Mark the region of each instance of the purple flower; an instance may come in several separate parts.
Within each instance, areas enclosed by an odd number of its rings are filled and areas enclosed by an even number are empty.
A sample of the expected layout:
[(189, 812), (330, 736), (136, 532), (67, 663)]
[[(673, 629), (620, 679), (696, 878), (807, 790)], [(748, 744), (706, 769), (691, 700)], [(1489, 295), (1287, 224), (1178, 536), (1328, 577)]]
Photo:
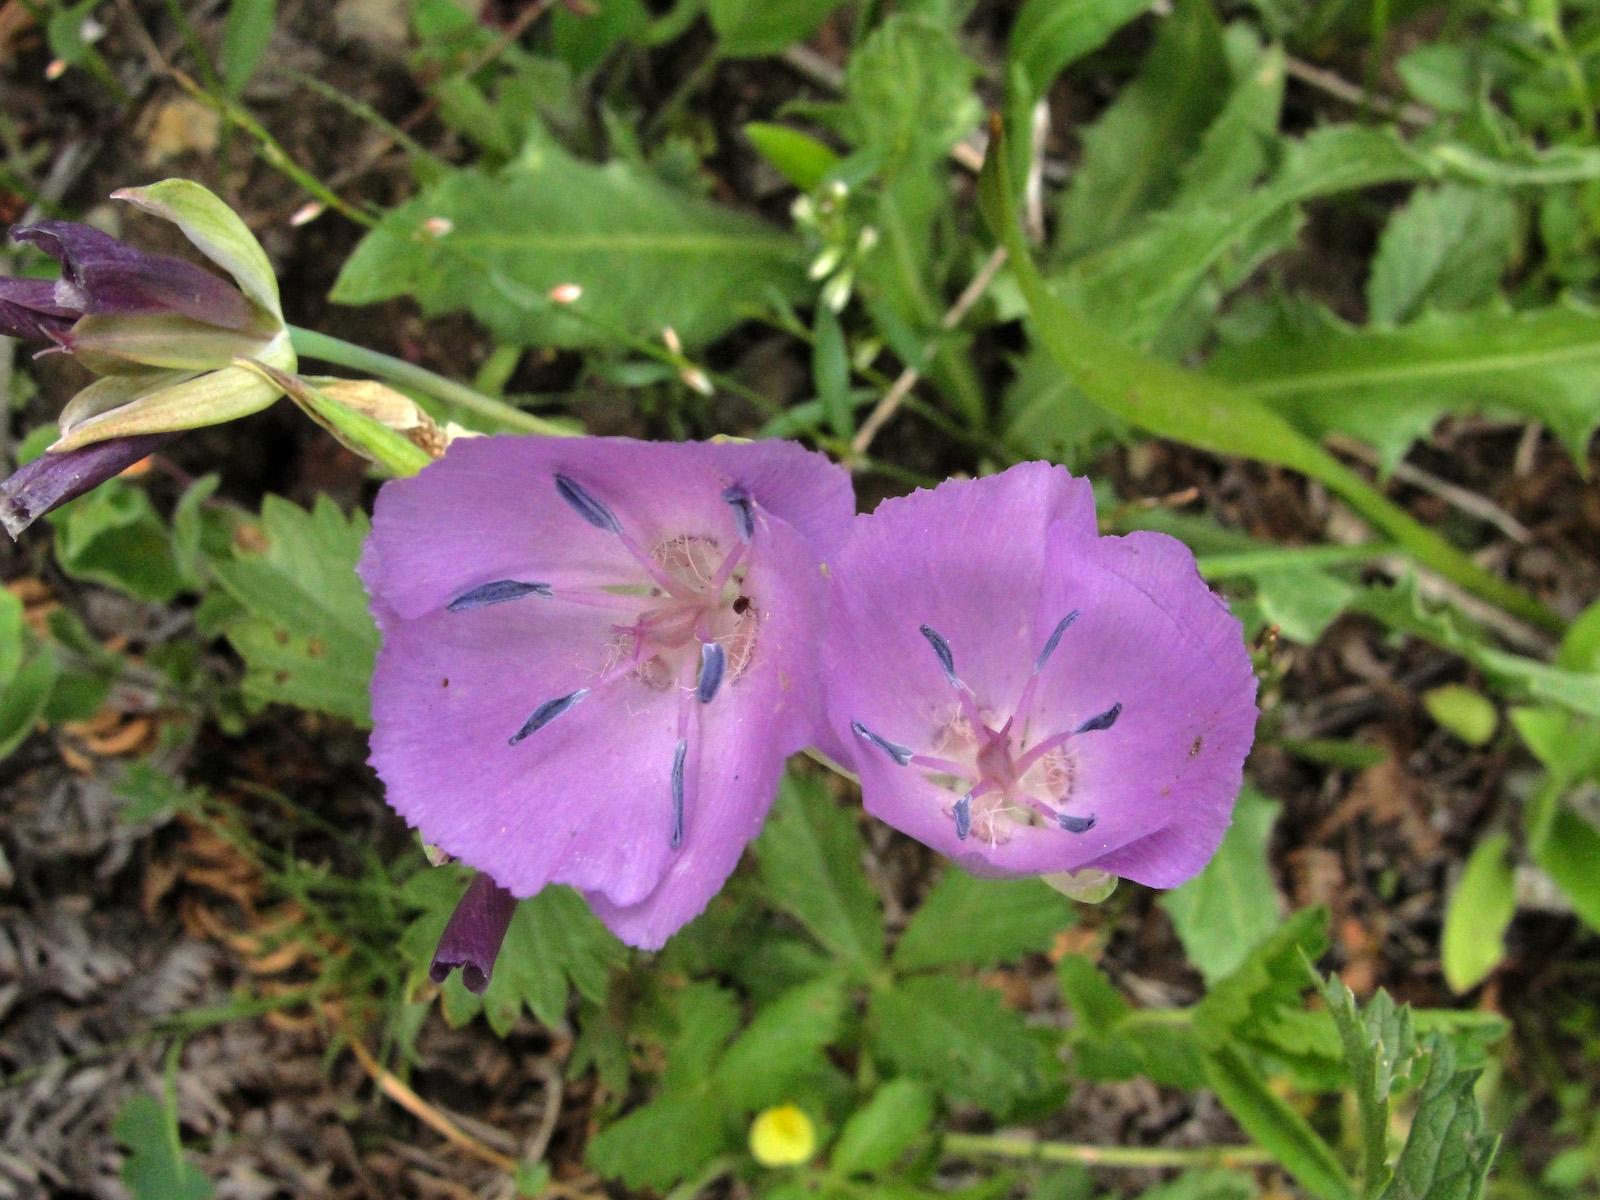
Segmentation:
[(857, 520), (851, 538), (831, 568), (832, 608), (825, 667), (834, 749), (844, 749), (859, 771), (867, 810), (979, 875), (1004, 877), (1098, 869), (1158, 887), (1173, 887), (1198, 872), (1216, 849), (1230, 818), (1255, 724), (1255, 681), (1239, 623), (1202, 581), (1187, 547), (1160, 533), (1097, 537), (1091, 488), (1059, 467), (1029, 462), (985, 480), (954, 481), (889, 502)]
[(383, 487), (361, 569), (384, 640), (373, 682), (372, 760), (394, 806), (424, 837), (524, 898), (555, 882), (575, 886), (623, 941), (653, 949), (705, 907), (764, 820), (786, 755), (813, 741), (821, 718), (817, 660), (825, 587), (818, 563), (844, 540), (853, 509), (849, 479), (822, 456), (780, 442), (653, 444), (624, 439), (498, 438), (461, 440), (421, 474)]

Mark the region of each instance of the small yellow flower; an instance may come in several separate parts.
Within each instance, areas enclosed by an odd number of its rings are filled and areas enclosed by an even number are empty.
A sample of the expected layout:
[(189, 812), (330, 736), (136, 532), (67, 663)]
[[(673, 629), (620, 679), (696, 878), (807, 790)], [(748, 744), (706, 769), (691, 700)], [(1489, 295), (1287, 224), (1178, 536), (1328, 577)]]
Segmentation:
[(814, 1124), (806, 1113), (793, 1103), (765, 1109), (757, 1115), (751, 1126), (749, 1138), (751, 1153), (760, 1164), (767, 1167), (782, 1167), (799, 1165), (809, 1160), (816, 1151), (816, 1133)]

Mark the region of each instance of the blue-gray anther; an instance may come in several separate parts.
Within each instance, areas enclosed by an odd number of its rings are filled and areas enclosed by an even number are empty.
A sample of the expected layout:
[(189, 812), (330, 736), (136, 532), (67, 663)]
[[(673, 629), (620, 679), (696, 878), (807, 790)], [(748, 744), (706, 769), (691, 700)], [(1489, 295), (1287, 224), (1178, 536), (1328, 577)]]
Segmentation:
[(972, 796), (969, 792), (954, 805), (953, 813), (957, 835), (959, 840), (965, 841), (970, 834), (972, 814), (971, 810)]
[(725, 672), (726, 662), (726, 650), (720, 642), (702, 643), (700, 668), (698, 677), (697, 698), (701, 704), (709, 704), (717, 693)]
[(539, 730), (572, 708), (589, 694), (589, 689), (583, 688), (570, 693), (547, 701), (539, 706), (516, 733), (509, 739), (508, 744), (515, 745)]
[(686, 739), (680, 738), (676, 744), (671, 779), (673, 818), (670, 846), (675, 850), (681, 847), (684, 830), (684, 770), (688, 744)]
[(472, 589), (449, 602), (447, 609), (451, 612), (462, 612), (519, 599), (529, 594), (549, 599), (553, 593), (549, 584), (510, 580), (497, 580)]
[(569, 477), (558, 473), (555, 477), (555, 485), (562, 498), (585, 520), (598, 529), (615, 534), (622, 532), (620, 525), (610, 510)]
[(1115, 724), (1122, 711), (1123, 707), (1120, 701), (1107, 710), (1083, 722), (1074, 732), (1083, 733), (1110, 729)]
[(1075, 622), (1079, 614), (1077, 610), (1073, 610), (1059, 621), (1037, 657), (1034, 668), (1036, 672), (1041, 671), (1055, 651), (1065, 631)]
[(853, 732), (859, 737), (882, 751), (900, 766), (907, 766), (913, 754), (911, 749), (890, 741), (875, 733), (858, 721), (853, 721), (851, 727)]
[(947, 680), (952, 686), (959, 686), (959, 681), (956, 675), (953, 659), (953, 654), (947, 640), (928, 624), (921, 624), (918, 629), (932, 647), (938, 659)]
[(1062, 813), (1057, 815), (1057, 819), (1061, 828), (1069, 833), (1080, 834), (1087, 832), (1096, 825), (1096, 816), (1078, 817)]
[(752, 539), (754, 529), (753, 506), (751, 498), (743, 488), (734, 484), (723, 491), (723, 499), (732, 508), (741, 540), (747, 543)]

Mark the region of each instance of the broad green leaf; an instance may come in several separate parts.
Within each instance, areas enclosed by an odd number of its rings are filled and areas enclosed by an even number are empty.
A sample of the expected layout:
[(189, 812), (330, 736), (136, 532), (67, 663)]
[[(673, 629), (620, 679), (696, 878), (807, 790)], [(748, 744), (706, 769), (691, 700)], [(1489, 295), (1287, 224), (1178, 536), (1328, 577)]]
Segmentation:
[(721, 1103), (734, 1110), (751, 1110), (786, 1100), (791, 1082), (815, 1069), (823, 1049), (836, 1038), (844, 1011), (845, 992), (843, 980), (835, 975), (798, 987), (761, 1008), (750, 1025), (728, 1049), (716, 1067), (714, 1084)]
[(1422, 696), (1424, 707), (1430, 716), (1443, 728), (1468, 745), (1476, 747), (1486, 745), (1493, 737), (1498, 725), (1498, 713), (1492, 701), (1476, 689), (1464, 684), (1449, 684), (1427, 690)]
[(895, 948), (892, 965), (899, 971), (917, 971), (940, 966), (963, 965), (984, 968), (1048, 948), (1059, 933), (1075, 922), (1072, 906), (1061, 895), (1035, 879), (1004, 881), (979, 879), (951, 866), (918, 908)]
[(884, 1171), (891, 1167), (914, 1143), (928, 1132), (935, 1113), (935, 1096), (922, 1084), (910, 1078), (896, 1078), (885, 1083), (847, 1121), (831, 1153), (830, 1163), (834, 1170), (846, 1175)]
[(1469, 313), (1432, 313), (1397, 329), (1363, 329), (1348, 325), (1321, 308), (1302, 307), (1282, 312), (1280, 320), (1255, 340), (1223, 346), (1208, 364), (1208, 374), (1229, 384), (1239, 394), (1282, 413), (1311, 434), (1344, 433), (1372, 444), (1390, 468), (1445, 414), (1478, 411), (1511, 412), (1547, 423), (1581, 462), (1600, 417), (1600, 312), (1574, 300), (1518, 314), (1501, 304)]
[(1280, 806), (1246, 786), (1236, 802), (1232, 823), (1217, 853), (1201, 874), (1177, 889), (1166, 893), (1159, 901), (1172, 920), (1189, 958), (1209, 983), (1228, 975), (1278, 926), (1281, 908), (1265, 852)]
[(123, 1105), (113, 1125), (112, 1133), (130, 1151), (122, 1166), (122, 1178), (134, 1200), (206, 1200), (214, 1194), (211, 1184), (201, 1172), (184, 1158), (175, 1110), (151, 1095), (135, 1095)]
[(740, 1024), (741, 1006), (735, 993), (713, 981), (699, 979), (672, 993), (671, 1013), (676, 1026), (666, 1044), (667, 1066), (661, 1078), (664, 1090), (705, 1089), (711, 1076), (711, 1066)]
[(1219, 114), (1206, 129), (1193, 158), (1182, 165), (1180, 188), (1172, 206), (1176, 209), (1231, 206), (1259, 179), (1269, 164), (1277, 135), (1285, 83), (1285, 57), (1281, 47), (1255, 48), (1236, 69), (1233, 89)]
[(852, 813), (834, 800), (820, 778), (787, 774), (764, 831), (754, 845), (762, 889), (772, 903), (798, 920), (822, 945), (859, 974), (867, 974), (883, 960), (883, 934), (880, 904), (869, 885), (861, 865), (863, 850)]
[(1563, 622), (1537, 600), (1485, 569), (1371, 488), (1368, 483), (1275, 413), (1212, 378), (1143, 356), (1108, 334), (1076, 308), (1050, 292), (1032, 260), (1019, 226), (1003, 135), (996, 137), (979, 182), (979, 199), (986, 218), (1008, 250), (1013, 274), (1032, 315), (1034, 335), (1048, 348), (1086, 396), (1121, 419), (1156, 434), (1206, 450), (1249, 457), (1298, 470), (1322, 482), (1424, 564), (1478, 594), (1543, 627), (1560, 630)]
[(186, 585), (174, 556), (169, 534), (142, 488), (118, 482), (105, 484), (49, 516), (56, 530), (55, 550), (58, 563), (72, 577), (106, 585), (151, 603), (170, 603)]
[(1205, 1080), (1198, 1042), (1185, 1009), (1134, 1009), (1087, 957), (1067, 953), (1058, 965), (1058, 977), (1076, 1024), (1069, 1040), (1076, 1072), (1088, 1079), (1123, 1080), (1142, 1074), (1163, 1085), (1191, 1089), (1204, 1086)]
[[(670, 324), (691, 347), (715, 338), (738, 320), (741, 309), (761, 306), (769, 289), (797, 295), (803, 279), (800, 241), (742, 214), (673, 189), (635, 167), (619, 163), (601, 166), (579, 161), (544, 145), (497, 174), (459, 170), (384, 217), (345, 264), (331, 296), (337, 303), (366, 304), (402, 295), (413, 295), (428, 314), (466, 308), (502, 340), (520, 345), (602, 345), (621, 336), (653, 337)], [(574, 283), (584, 290), (570, 313), (546, 299), (551, 288)], [(448, 233), (429, 233), (428, 221), (448, 221)]]
[(1559, 649), (1555, 664), (1565, 669), (1576, 671), (1600, 671), (1600, 599), (1597, 599), (1572, 623)]
[(1498, 1144), (1497, 1138), (1481, 1129), (1481, 1115), (1472, 1091), (1478, 1072), (1456, 1070), (1454, 1052), (1446, 1039), (1436, 1036), (1430, 1039), (1423, 1053), (1431, 1060), (1417, 1112), (1388, 1186), (1380, 1200), (1479, 1200)]
[(921, 1079), (946, 1093), (975, 1103), (1002, 1118), (1024, 1100), (1057, 1084), (1060, 1069), (1052, 1054), (1027, 1029), (1020, 1015), (1005, 1007), (998, 993), (974, 982), (945, 975), (930, 975), (904, 979), (873, 994), (869, 1016), (871, 1045), (877, 1057), (893, 1066), (898, 1073)]
[(1410, 1012), (1405, 1006), (1397, 1008), (1389, 994), (1380, 989), (1364, 1008), (1359, 1007), (1351, 990), (1338, 978), (1318, 979), (1319, 989), (1337, 1027), (1358, 1108), (1362, 1151), (1362, 1194), (1370, 1195), (1388, 1181), (1388, 1135), (1391, 1095), (1397, 1082), (1404, 1078), (1417, 1047)]
[(644, 33), (650, 25), (650, 12), (642, 0), (590, 0), (589, 8), (581, 10), (558, 4), (551, 17), (551, 40), (554, 51), (577, 74), (584, 74), (600, 64), (616, 47)]
[(275, 0), (231, 0), (224, 28), (221, 52), (221, 71), (226, 93), (233, 98), (240, 96), (254, 73), (272, 36), (276, 6)]
[(584, 1156), (589, 1164), (605, 1177), (621, 1179), (630, 1189), (667, 1189), (733, 1144), (722, 1111), (702, 1094), (694, 1091), (665, 1094), (606, 1127), (589, 1142)]
[(1509, 857), (1509, 836), (1502, 832), (1484, 838), (1474, 849), (1452, 891), (1445, 912), (1441, 943), (1442, 965), (1446, 981), (1456, 993), (1466, 992), (1484, 980), (1505, 956), (1504, 935), (1516, 912), (1514, 876)]
[(1317, 570), (1280, 569), (1263, 571), (1252, 576), (1256, 587), (1255, 600), (1265, 621), (1277, 626), (1282, 634), (1290, 640), (1306, 645), (1315, 643), (1330, 624), (1346, 611), (1357, 587), (1328, 572)]
[(1220, 25), (1206, 0), (1179, 0), (1171, 15), (1158, 26), (1156, 40), (1138, 79), (1123, 89), (1114, 103), (1083, 134), (1083, 155), (1062, 198), (1059, 211), (1060, 252), (1071, 257), (1124, 235), (1138, 217), (1164, 204), (1178, 189), (1181, 167), (1223, 103), (1227, 77)]
[(718, 37), (718, 49), (724, 56), (736, 57), (772, 54), (811, 36), (844, 0), (706, 0), (706, 12)]
[(1024, 71), (1033, 96), (1042, 95), (1060, 73), (1073, 63), (1098, 49), (1122, 26), (1151, 6), (1152, 0), (1027, 0), (1013, 23), (1010, 42), (1010, 62)]
[(224, 590), (244, 609), (244, 615), (227, 626), (225, 633), (246, 663), (245, 694), (256, 705), (279, 702), (332, 714), (360, 724), (369, 720), (368, 688), (379, 638), (368, 611), (367, 596), (354, 570), (368, 529), (368, 519), (358, 512), (347, 519), (332, 501), (322, 495), (310, 513), (274, 495), (263, 502), (260, 525), (236, 547), (236, 558), (215, 564), (215, 573)]
[(848, 132), (858, 149), (879, 155), (890, 177), (917, 164), (938, 163), (953, 145), (978, 123), (982, 110), (970, 87), (977, 71), (948, 30), (914, 16), (902, 14), (887, 18), (855, 51), (846, 68)]
[(1208, 1052), (1205, 1059), (1208, 1083), (1242, 1127), (1258, 1144), (1267, 1149), (1307, 1192), (1321, 1200), (1353, 1200), (1355, 1189), (1335, 1154), (1293, 1107), (1275, 1093), (1234, 1045), (1224, 1044)]
[(1408, 321), (1427, 307), (1451, 310), (1471, 308), (1490, 301), (1517, 248), (1516, 207), (1505, 191), (1446, 183), (1439, 187), (1418, 190), (1391, 218), (1383, 231), (1367, 282), (1368, 315), (1374, 323), (1388, 325)]

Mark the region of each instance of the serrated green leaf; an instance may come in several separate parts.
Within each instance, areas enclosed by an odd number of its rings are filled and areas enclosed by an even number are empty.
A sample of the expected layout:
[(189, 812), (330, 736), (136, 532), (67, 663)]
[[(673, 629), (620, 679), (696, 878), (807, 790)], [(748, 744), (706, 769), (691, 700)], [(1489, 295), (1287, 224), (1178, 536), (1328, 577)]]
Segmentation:
[(748, 1028), (733, 1042), (717, 1065), (713, 1084), (722, 1103), (733, 1110), (750, 1110), (788, 1099), (788, 1085), (816, 1068), (823, 1049), (837, 1036), (844, 1010), (845, 990), (842, 978), (833, 976), (800, 986), (761, 1008)]
[(718, 37), (720, 54), (732, 57), (753, 56), (777, 53), (793, 43), (810, 37), (844, 0), (706, 0), (706, 13)]
[(1457, 993), (1467, 992), (1485, 979), (1504, 957), (1504, 935), (1516, 912), (1514, 875), (1508, 856), (1509, 836), (1502, 832), (1482, 839), (1471, 853), (1447, 903), (1441, 940), (1442, 967), (1447, 984)]
[(773, 905), (793, 916), (827, 949), (861, 975), (871, 971), (883, 960), (883, 935), (880, 903), (870, 888), (861, 865), (862, 848), (852, 815), (835, 801), (819, 778), (790, 774), (785, 777), (767, 825), (754, 846), (762, 889)]
[(1327, 947), (1328, 912), (1317, 905), (1295, 913), (1265, 941), (1256, 946), (1233, 972), (1215, 983), (1193, 1011), (1196, 1030), (1208, 1046), (1222, 1046), (1241, 1036), (1270, 1043), (1278, 1029), (1276, 1019), (1281, 1010), (1300, 1011), (1300, 996), (1309, 985), (1301, 965), (1302, 958), (1315, 962)]
[(1260, 177), (1268, 166), (1276, 140), (1286, 76), (1284, 51), (1279, 46), (1257, 49), (1235, 73), (1235, 83), (1223, 107), (1202, 135), (1195, 156), (1185, 163), (1180, 173), (1180, 187), (1172, 206), (1177, 209), (1232, 206)]
[(259, 535), (267, 542), (264, 551), (236, 548), (235, 560), (215, 563), (217, 580), (246, 614), (228, 625), (224, 632), (246, 662), (245, 694), (256, 705), (279, 702), (333, 714), (360, 724), (369, 720), (368, 688), (379, 639), (368, 610), (367, 597), (355, 569), (369, 525), (363, 513), (345, 517), (331, 500), (321, 495), (310, 512), (272, 495), (263, 502)]
[(978, 879), (952, 866), (918, 908), (895, 948), (892, 965), (899, 971), (918, 971), (940, 966), (961, 965), (984, 968), (1033, 952), (1046, 950), (1058, 934), (1074, 922), (1074, 909), (1061, 895), (1035, 879), (1004, 881)]
[(1281, 916), (1276, 888), (1265, 853), (1280, 806), (1246, 786), (1236, 802), (1232, 824), (1218, 852), (1201, 874), (1177, 889), (1166, 893), (1159, 901), (1170, 917), (1189, 958), (1209, 983), (1230, 974), (1277, 927)]
[(1160, 26), (1139, 78), (1123, 89), (1114, 103), (1083, 134), (1083, 157), (1062, 197), (1059, 210), (1060, 252), (1071, 257), (1124, 235), (1139, 216), (1163, 205), (1177, 191), (1181, 167), (1222, 105), (1228, 82), (1220, 26), (1206, 0), (1181, 0)]
[[(742, 214), (672, 189), (633, 166), (620, 163), (599, 166), (579, 161), (546, 144), (498, 174), (459, 170), (386, 216), (347, 260), (331, 296), (338, 303), (361, 304), (412, 294), (428, 314), (466, 308), (504, 341), (519, 345), (590, 346), (613, 340), (608, 326), (626, 335), (653, 337), (669, 324), (690, 347), (716, 338), (738, 320), (741, 307), (760, 307), (770, 289), (797, 296), (803, 282), (801, 242)], [(572, 315), (546, 298), (551, 288), (572, 283), (584, 289)], [(449, 233), (430, 235), (424, 224), (438, 217), (450, 223)]]
[(1600, 419), (1600, 311), (1572, 301), (1516, 314), (1501, 304), (1470, 313), (1433, 313), (1395, 330), (1355, 328), (1319, 308), (1289, 311), (1258, 339), (1222, 347), (1208, 364), (1208, 373), (1245, 395), (1286, 415), (1313, 435), (1340, 432), (1372, 444), (1389, 468), (1444, 414), (1480, 411), (1512, 412), (1547, 423), (1580, 461)]
[(1233, 1045), (1225, 1044), (1208, 1051), (1205, 1060), (1209, 1085), (1245, 1131), (1283, 1166), (1306, 1191), (1322, 1200), (1353, 1200), (1356, 1191), (1335, 1154), (1296, 1111), (1270, 1089), (1266, 1081)]
[(1020, 1015), (1004, 1006), (999, 994), (974, 982), (945, 975), (929, 975), (902, 980), (873, 995), (870, 1009), (871, 1045), (877, 1057), (894, 1066), (898, 1073), (922, 1079), (948, 1094), (974, 1102), (993, 1114), (1003, 1116), (1024, 1100), (1056, 1084), (1059, 1068), (1051, 1054), (1030, 1034)]
[(1353, 993), (1337, 976), (1318, 980), (1318, 986), (1337, 1027), (1358, 1108), (1361, 1135), (1363, 1195), (1371, 1195), (1388, 1181), (1388, 1134), (1391, 1094), (1396, 1083), (1403, 1077), (1417, 1048), (1409, 1008), (1396, 1006), (1388, 993), (1380, 989), (1364, 1008), (1358, 1007)]
[(124, 1104), (113, 1125), (113, 1135), (131, 1151), (123, 1164), (122, 1178), (135, 1200), (207, 1200), (214, 1193), (211, 1184), (201, 1172), (184, 1158), (177, 1124), (176, 1113), (153, 1096), (137, 1094)]
[(1479, 1200), (1499, 1139), (1481, 1130), (1481, 1115), (1472, 1091), (1478, 1072), (1456, 1070), (1454, 1052), (1445, 1038), (1434, 1036), (1425, 1048), (1431, 1062), (1411, 1129), (1381, 1200)]
[(847, 1121), (831, 1153), (830, 1164), (835, 1171), (847, 1175), (886, 1171), (920, 1138), (928, 1132), (935, 1110), (935, 1098), (928, 1088), (913, 1079), (897, 1078), (884, 1083)]
[(911, 14), (896, 14), (883, 21), (852, 55), (846, 68), (847, 131), (858, 149), (878, 155), (890, 176), (912, 169), (914, 164), (937, 163), (961, 137), (977, 124), (982, 110), (970, 86), (978, 71), (948, 30)]
[(1418, 190), (1390, 219), (1381, 236), (1367, 282), (1369, 319), (1378, 324), (1395, 324), (1409, 320), (1428, 307), (1455, 311), (1480, 305), (1493, 298), (1499, 280), (1509, 266), (1516, 248), (1516, 207), (1505, 191), (1455, 184)]

